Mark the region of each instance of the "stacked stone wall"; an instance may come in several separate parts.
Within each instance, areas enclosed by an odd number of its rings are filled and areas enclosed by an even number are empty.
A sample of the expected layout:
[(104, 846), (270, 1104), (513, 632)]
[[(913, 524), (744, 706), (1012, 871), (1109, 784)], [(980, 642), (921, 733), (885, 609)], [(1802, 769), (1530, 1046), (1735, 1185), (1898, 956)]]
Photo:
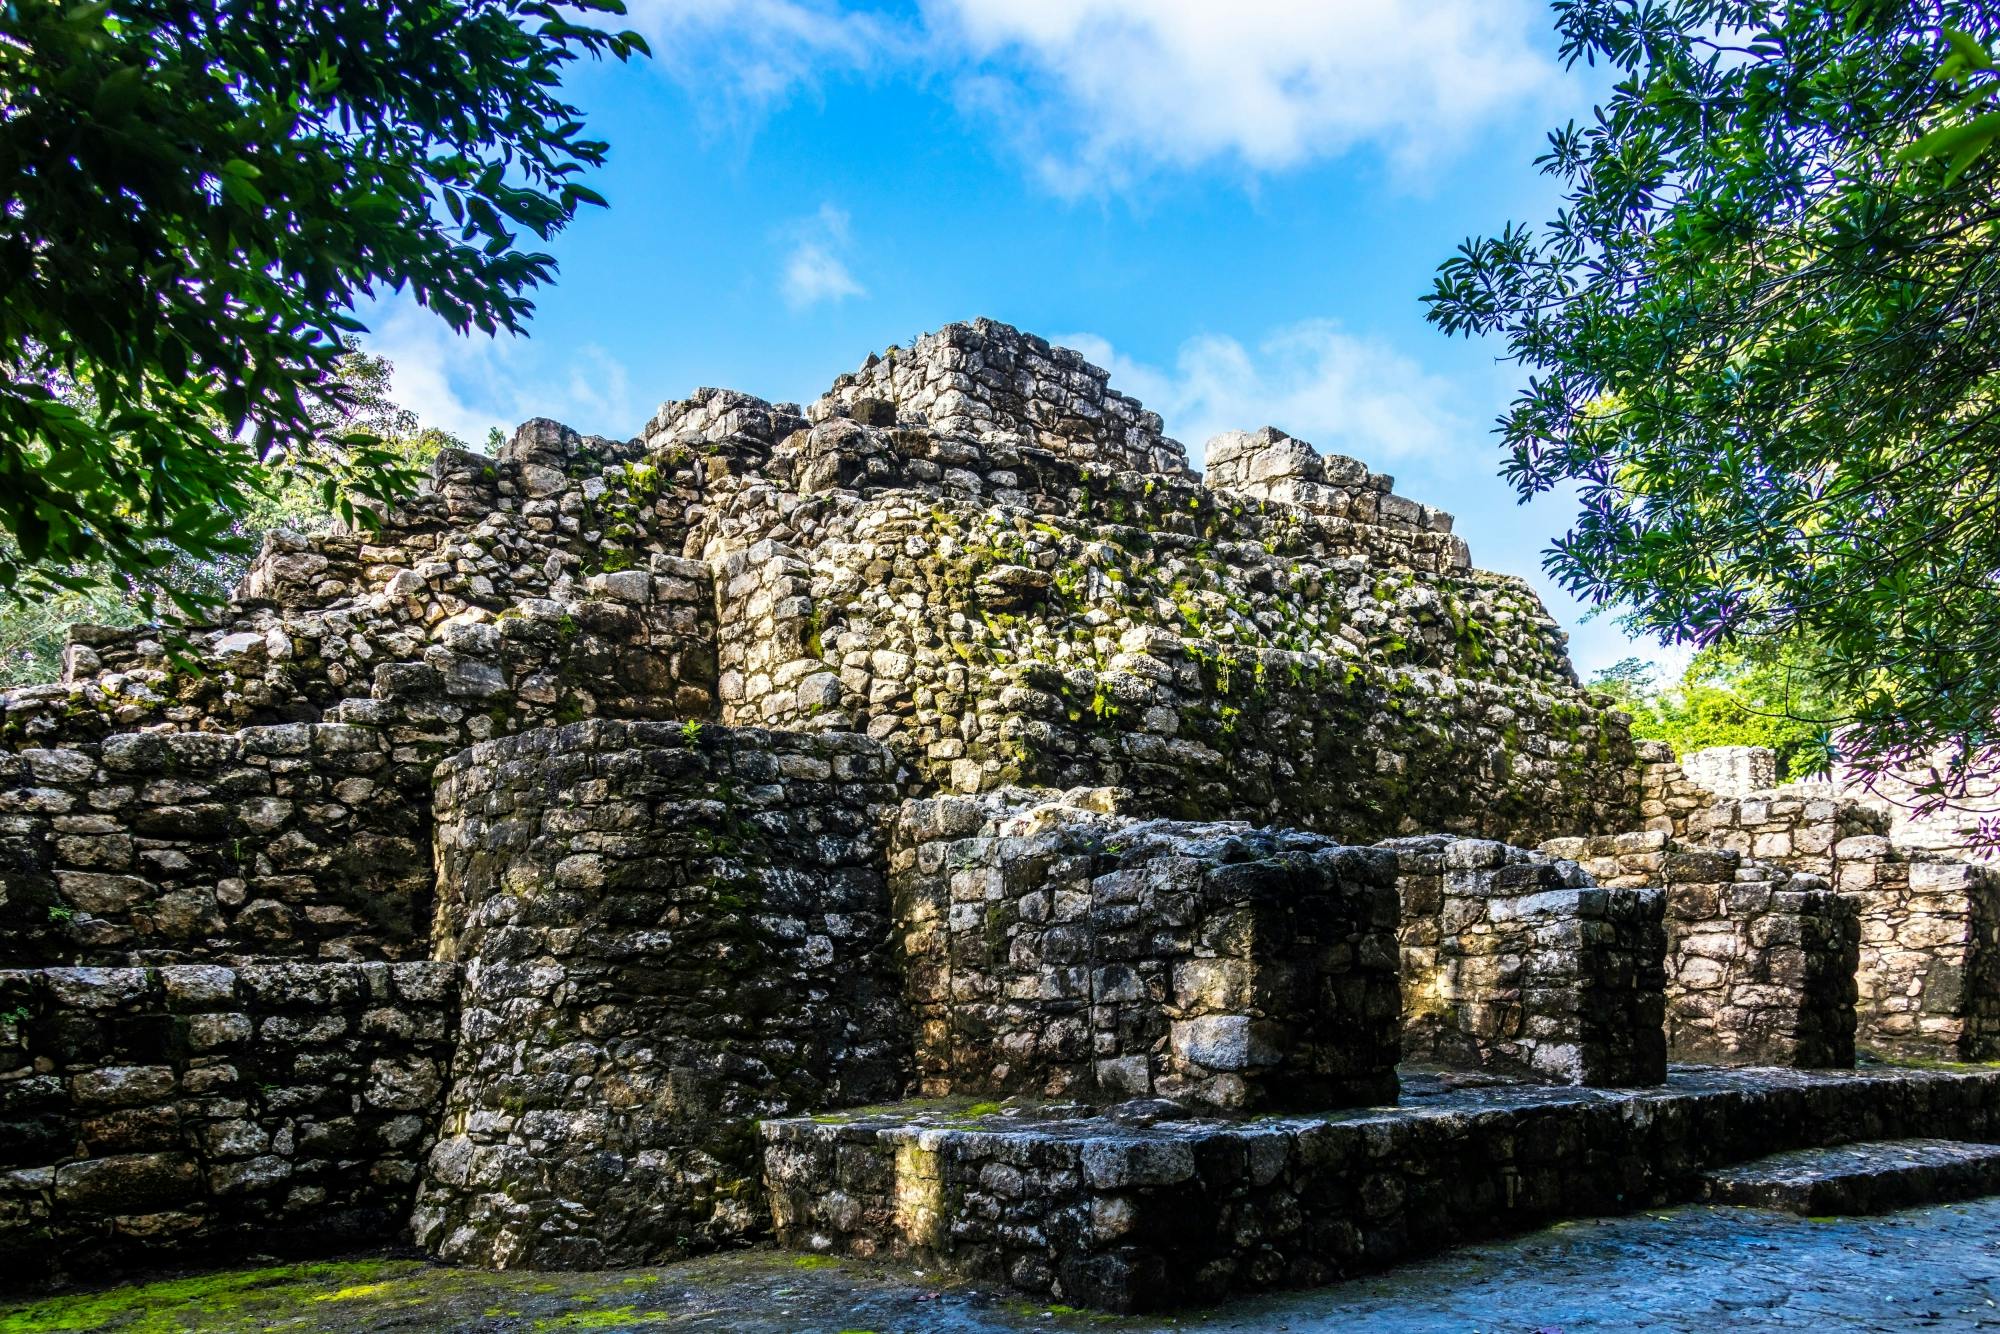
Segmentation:
[(1655, 832), (1556, 840), (1542, 846), (1549, 855), (1575, 860), (1598, 884), (1614, 887), (1660, 886), (1666, 897), (1666, 1018), (1669, 1056), (1677, 1061), (1846, 1068), (1854, 1064), (1860, 927), (1858, 899), (1831, 891), (1823, 879), (1745, 857), (1735, 850), (1690, 847)]
[(1887, 823), (1876, 813), (1850, 801), (1840, 800), (1825, 785), (1805, 784), (1783, 789), (1720, 797), (1688, 817), (1682, 837), (1691, 842), (1698, 842), (1829, 879), (1839, 875), (1838, 845), (1845, 840), (1881, 835)]
[(1108, 375), (1074, 352), (985, 319), (921, 335), (908, 350), (891, 347), (883, 356), (871, 355), (860, 372), (842, 376), (807, 416), (822, 421), (835, 416), (877, 423), (907, 420), (945, 436), (979, 440), (991, 434), (1006, 434), (1079, 463), (1135, 472), (1185, 471), (1185, 452), (1163, 436), (1161, 418), (1135, 400), (1108, 388)]
[(811, 587), (810, 568), (795, 550), (771, 539), (717, 561), (716, 576), (718, 615), (728, 630), (720, 645), (719, 696), (723, 723), (807, 731), (853, 730), (855, 711), (842, 707), (841, 680), (825, 657)]
[(203, 731), (319, 718), (344, 699), (367, 696), (384, 671), (436, 673), (439, 689), (462, 709), (473, 739), (591, 715), (681, 718), (714, 711), (714, 602), (706, 565), (680, 558), (693, 491), (688, 468), (672, 476), (623, 447), (540, 420), (524, 425), (498, 460), (449, 450), (436, 461), (430, 486), (365, 534), (273, 534), (217, 625), (113, 631), (77, 627), (67, 656), (63, 683), (8, 692), (0, 734), (15, 746), (70, 744), (141, 726)]
[(1575, 865), (1494, 842), (1436, 836), (1399, 840), (1385, 846), (1398, 859), (1398, 886), (1406, 906), (1401, 928), (1404, 1052), (1409, 1058), (1523, 1074), (1545, 1082), (1613, 1086), (1657, 1084), (1665, 1077), (1663, 896), (1655, 889), (1597, 887)]
[(329, 721), (246, 728), (233, 733), (127, 733), (72, 747), (0, 754), (0, 836), (8, 871), (0, 890), (0, 964), (113, 964), (251, 960), (290, 956), (336, 959), (403, 959), (421, 956), (428, 930), (432, 885), (427, 823), (427, 766), (399, 763), (393, 728)]
[(1043, 1300), (1127, 1311), (1213, 1303), (1236, 1291), (1331, 1283), (1461, 1243), (1538, 1228), (1558, 1219), (1609, 1215), (1694, 1199), (1703, 1171), (1785, 1149), (1879, 1138), (1946, 1136), (1977, 1140), (2000, 1137), (2000, 1075), (1881, 1069), (1867, 1072), (1678, 1072), (1665, 1090), (1468, 1089), (1391, 1108), (1315, 1117), (1169, 1121), (972, 1116), (950, 1106), (766, 1123), (765, 1161), (780, 1242), (819, 1253), (901, 1257), (981, 1282), (1006, 1282)]
[(450, 964), (412, 962), (0, 970), (0, 1264), (19, 1278), (59, 1268), (73, 1274), (166, 1251), (270, 1250), (288, 1243), (308, 1249), (375, 1242), (399, 1230), (432, 1135), (453, 1029), (457, 977)]
[(1134, 821), (1077, 804), (1014, 805), (1004, 796), (989, 799), (943, 798), (904, 804), (891, 864), (896, 937), (915, 1027), (919, 1087), (931, 1094), (1063, 1096), (1098, 1103), (1157, 1096), (1240, 1110), (1394, 1101), (1397, 1019), (1393, 858), (1315, 836), (1232, 825)]
[[(1686, 770), (1663, 744), (1640, 745), (1642, 806), (1648, 829), (1690, 848), (1713, 848), (1826, 880), (1858, 906), (1860, 939), (1857, 979), (1857, 1043), (1861, 1049), (1885, 1054), (1950, 1059), (1984, 1059), (2000, 1050), (2000, 870), (1895, 843), (1890, 813), (1823, 782), (1796, 783), (1765, 791), (1736, 790), (1775, 764), (1775, 758), (1753, 748), (1736, 748), (1717, 758), (1697, 751)], [(1720, 793), (1692, 780), (1696, 771), (1729, 790)]]
[(464, 964), (462, 1020), (442, 1127), (412, 1222), (416, 1239), (448, 1262), (562, 1269), (630, 1264), (754, 1237), (765, 1219), (754, 1160), (757, 1118), (882, 1099), (902, 1090), (906, 1039), (890, 957), (881, 829), (893, 798), (891, 758), (878, 746), (854, 735), (817, 737), (700, 725), (595, 722), (489, 742), (447, 762), (438, 771), (439, 951)]
[(1664, 742), (1643, 739), (1634, 743), (1638, 774), (1640, 829), (1684, 836), (1689, 818), (1714, 800), (1715, 794), (1695, 784), (1677, 761), (1672, 747)]
[(719, 512), (730, 587), (760, 614), (723, 626), (723, 659), (757, 664), (723, 683), (731, 717), (793, 727), (850, 726), (895, 745), (922, 786), (972, 792), (1013, 784), (1053, 787), (1116, 785), (1132, 791), (1137, 809), (1172, 818), (1288, 823), (1352, 840), (1439, 828), (1530, 842), (1566, 830), (1629, 825), (1636, 801), (1622, 716), (1596, 707), (1569, 680), (1558, 631), (1519, 581), (1474, 572), (1409, 569), (1416, 556), (1400, 546), (1389, 569), (1349, 554), (1295, 507), (1228, 497), (1190, 484), (1126, 475), (1132, 493), (1095, 506), (1108, 522), (895, 493), (842, 494), (786, 510), (782, 540), (768, 537), (789, 497), (776, 487), (749, 488)]
[(1860, 903), (1859, 1045), (1886, 1054), (1966, 1060), (2000, 1059), (2000, 871), (1988, 865), (1947, 859), (1911, 860), (1898, 853), (1884, 835), (1864, 835), (1835, 844), (1838, 888)]
[(1254, 432), (1231, 431), (1214, 438), (1206, 445), (1204, 483), (1211, 488), (1297, 506), (1308, 513), (1404, 530), (1408, 544), (1433, 558), (1415, 563), (1445, 569), (1469, 569), (1470, 555), (1462, 539), (1450, 536), (1454, 520), (1449, 513), (1394, 494), (1392, 477), (1372, 472), (1362, 461), (1338, 455), (1321, 455), (1312, 446), (1270, 426)]
[[(1397, 1043), (1394, 855), (1336, 844), (1431, 829), (1515, 838), (1629, 825), (1637, 797), (1624, 718), (1577, 688), (1560, 631), (1525, 582), (1475, 571), (1448, 515), (1396, 495), (1392, 480), (1271, 430), (1220, 441), (1205, 484), (1158, 422), (1079, 357), (983, 321), (950, 328), (870, 364), (806, 408), (702, 389), (623, 443), (530, 421), (494, 459), (447, 450), (427, 489), (361, 532), (274, 535), (213, 625), (74, 633), (61, 683), (6, 693), (0, 739), (0, 965), (298, 967), (229, 1014), (348, 1004), (343, 971), (435, 956), (464, 964), (455, 1077), (415, 1223), (444, 1257), (499, 1265), (629, 1263), (753, 1235), (763, 1224), (750, 1147), (754, 1118), (899, 1094), (914, 1052), (946, 1086), (1176, 1097), (1237, 1108), (1392, 1098)], [(924, 1025), (911, 1041), (892, 952), (884, 822), (900, 798), (1001, 792), (1014, 784), (1127, 788), (1123, 812), (1004, 836), (1069, 849), (1010, 862), (984, 825), (943, 840), (986, 862), (977, 912), (947, 878), (935, 940), (911, 917), (898, 928)], [(1624, 926), (1577, 911), (1571, 926), (1605, 957)], [(289, 1226), (342, 1200), (306, 1192), (284, 1206)], [(361, 1051), (336, 1045), (311, 1057), (346, 1080)], [(919, 838), (895, 854), (898, 875), (944, 851)], [(1101, 823), (1129, 837), (1069, 848)], [(1548, 992), (1598, 986), (1587, 967)]]

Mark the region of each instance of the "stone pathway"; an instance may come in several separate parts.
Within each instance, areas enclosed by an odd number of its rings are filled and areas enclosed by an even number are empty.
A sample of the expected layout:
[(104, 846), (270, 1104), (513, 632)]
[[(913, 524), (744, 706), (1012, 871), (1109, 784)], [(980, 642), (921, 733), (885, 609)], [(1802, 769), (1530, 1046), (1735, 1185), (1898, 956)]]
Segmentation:
[(0, 1331), (10, 1334), (105, 1330), (128, 1334), (439, 1331), (515, 1334), (553, 1330), (672, 1330), (724, 1334), (842, 1334), (967, 1334), (971, 1331), (1279, 1331), (1296, 1334), (1360, 1331), (1478, 1331), (1488, 1334), (1569, 1334), (1584, 1330), (1658, 1331), (2000, 1329), (2000, 1197), (1873, 1218), (1812, 1221), (1776, 1213), (1697, 1206), (1619, 1219), (1567, 1224), (1502, 1243), (1476, 1247), (1333, 1288), (1258, 1298), (1176, 1317), (1117, 1318), (1017, 1302), (964, 1284), (935, 1285), (908, 1267), (825, 1261), (757, 1250), (646, 1270), (585, 1274), (498, 1273), (438, 1269), (415, 1260), (375, 1259), (225, 1272), (61, 1297), (23, 1306), (0, 1299)]

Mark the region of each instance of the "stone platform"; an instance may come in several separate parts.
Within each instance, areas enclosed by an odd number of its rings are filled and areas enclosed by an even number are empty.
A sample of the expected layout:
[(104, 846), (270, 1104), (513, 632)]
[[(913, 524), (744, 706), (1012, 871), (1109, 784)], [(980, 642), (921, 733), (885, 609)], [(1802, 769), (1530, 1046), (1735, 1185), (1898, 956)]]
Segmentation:
[(1881, 1212), (2000, 1193), (2000, 1145), (1929, 1138), (1865, 1142), (1784, 1152), (1710, 1173), (1703, 1181), (1702, 1197), (1717, 1203), (1781, 1209), (1808, 1217)]
[(1098, 1115), (1080, 1107), (924, 1102), (762, 1123), (765, 1175), (780, 1243), (809, 1252), (906, 1257), (1074, 1304), (1129, 1311), (1211, 1300), (1231, 1292), (1325, 1283), (1447, 1247), (1563, 1219), (1624, 1212), (1695, 1198), (1708, 1171), (1787, 1149), (1924, 1134), (1982, 1141), (2000, 1137), (2000, 1070), (1817, 1071), (1675, 1067), (1664, 1087), (1624, 1090), (1407, 1079), (1401, 1106), (1243, 1120), (1179, 1117), (1166, 1103), (1134, 1103)]

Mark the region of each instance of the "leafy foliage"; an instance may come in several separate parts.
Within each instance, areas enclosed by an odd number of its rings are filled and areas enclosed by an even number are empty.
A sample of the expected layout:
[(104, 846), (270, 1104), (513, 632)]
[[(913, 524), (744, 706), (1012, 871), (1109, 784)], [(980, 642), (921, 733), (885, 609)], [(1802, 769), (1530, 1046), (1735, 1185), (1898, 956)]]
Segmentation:
[(1732, 649), (1711, 647), (1698, 652), (1678, 682), (1661, 685), (1653, 665), (1630, 657), (1596, 674), (1589, 687), (1614, 698), (1632, 718), (1634, 737), (1666, 741), (1679, 753), (1724, 745), (1763, 746), (1777, 753), (1780, 779), (1788, 781), (1824, 775), (1835, 760), (1835, 728), (1843, 713), (1839, 704), (1816, 693), (1813, 674), (1804, 669), (1806, 656), (1795, 649), (1754, 659)]
[(74, 5), (15, 0), (0, 7), (0, 528), (20, 557), (0, 568), (0, 591), (81, 590), (104, 571), (194, 609), (203, 591), (175, 579), (177, 563), (245, 552), (236, 519), (269, 487), (306, 481), (343, 517), (356, 513), (348, 492), (387, 501), (412, 481), (397, 452), (354, 424), (349, 384), (337, 374), (356, 298), (404, 288), (458, 330), (520, 331), (533, 306), (526, 293), (552, 275), (553, 259), (521, 242), (551, 237), (597, 195), (575, 178), (606, 155), (557, 91), (563, 67), (583, 55), (623, 58), (646, 50), (639, 36), (586, 26), (592, 16), (624, 13), (620, 0), (176, 0), (102, 0)]
[[(31, 596), (0, 591), (0, 686), (46, 682), (57, 678), (69, 626), (78, 623), (118, 627), (155, 623), (167, 610), (152, 589), (107, 566), (63, 571), (73, 586)], [(326, 425), (331, 434), (365, 431), (379, 442), (378, 449), (405, 471), (422, 470), (444, 448), (464, 445), (449, 433), (420, 425), (415, 414), (390, 399), (391, 364), (384, 358), (363, 353), (352, 345), (336, 369), (344, 415)], [(255, 552), (267, 532), (281, 527), (304, 532), (329, 531), (344, 521), (313, 480), (296, 471), (258, 465), (247, 489), (248, 507), (232, 519), (229, 536), (245, 552)], [(206, 559), (174, 552), (166, 569), (167, 583), (203, 600), (222, 600), (246, 572), (250, 556), (231, 549)], [(0, 563), (19, 563), (19, 552), (0, 538)]]
[(1449, 333), (1498, 334), (1529, 376), (1500, 426), (1510, 455), (1504, 472), (1525, 496), (1577, 483), (1582, 512), (1546, 558), (1562, 585), (1670, 641), (1737, 645), (1753, 658), (1795, 638), (1818, 646), (1796, 669), (1817, 696), (1846, 703), (1844, 750), (1887, 768), (1952, 743), (1959, 777), (1991, 753), (2000, 698), (2000, 87), (1990, 54), (1999, 18), (1989, 4), (1932, 0), (1561, 0), (1554, 7), (1566, 59), (1609, 63), (1620, 81), (1591, 121), (1556, 130), (1540, 165), (1564, 184), (1564, 206), (1542, 230), (1518, 224), (1467, 244), (1439, 269), (1428, 317)]

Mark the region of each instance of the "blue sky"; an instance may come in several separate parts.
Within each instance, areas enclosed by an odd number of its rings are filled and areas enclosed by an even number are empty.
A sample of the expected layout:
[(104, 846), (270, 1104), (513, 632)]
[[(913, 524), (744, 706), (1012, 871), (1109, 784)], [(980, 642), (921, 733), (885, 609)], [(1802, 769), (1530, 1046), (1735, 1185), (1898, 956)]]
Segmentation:
[(1425, 324), (1418, 301), (1436, 265), (1467, 235), (1549, 215), (1553, 187), (1531, 167), (1550, 126), (1590, 111), (1593, 84), (1558, 67), (1547, 8), (1537, 0), (928, 0), (920, 4), (846, 7), (820, 0), (636, 0), (631, 18), (658, 56), (631, 66), (580, 67), (568, 89), (613, 153), (593, 183), (612, 205), (583, 216), (553, 247), (562, 267), (525, 340), (458, 340), (427, 314), (397, 300), (371, 310), (371, 346), (396, 361), (398, 395), (430, 421), (475, 440), (536, 414), (620, 438), (634, 434), (658, 403), (708, 384), (804, 402), (872, 351), (950, 321), (986, 314), (1082, 349), (1157, 411), (1195, 456), (1214, 431), (1270, 424), (1396, 475), (1401, 492), (1454, 511), (1479, 565), (1532, 577), (1573, 635), (1572, 652), (1586, 673), (1634, 650), (1608, 618), (1590, 622), (1539, 573), (1539, 552), (1569, 518), (1560, 499), (1521, 507), (1501, 479), (1490, 425), (1519, 378), (1488, 346), (1448, 340)]

